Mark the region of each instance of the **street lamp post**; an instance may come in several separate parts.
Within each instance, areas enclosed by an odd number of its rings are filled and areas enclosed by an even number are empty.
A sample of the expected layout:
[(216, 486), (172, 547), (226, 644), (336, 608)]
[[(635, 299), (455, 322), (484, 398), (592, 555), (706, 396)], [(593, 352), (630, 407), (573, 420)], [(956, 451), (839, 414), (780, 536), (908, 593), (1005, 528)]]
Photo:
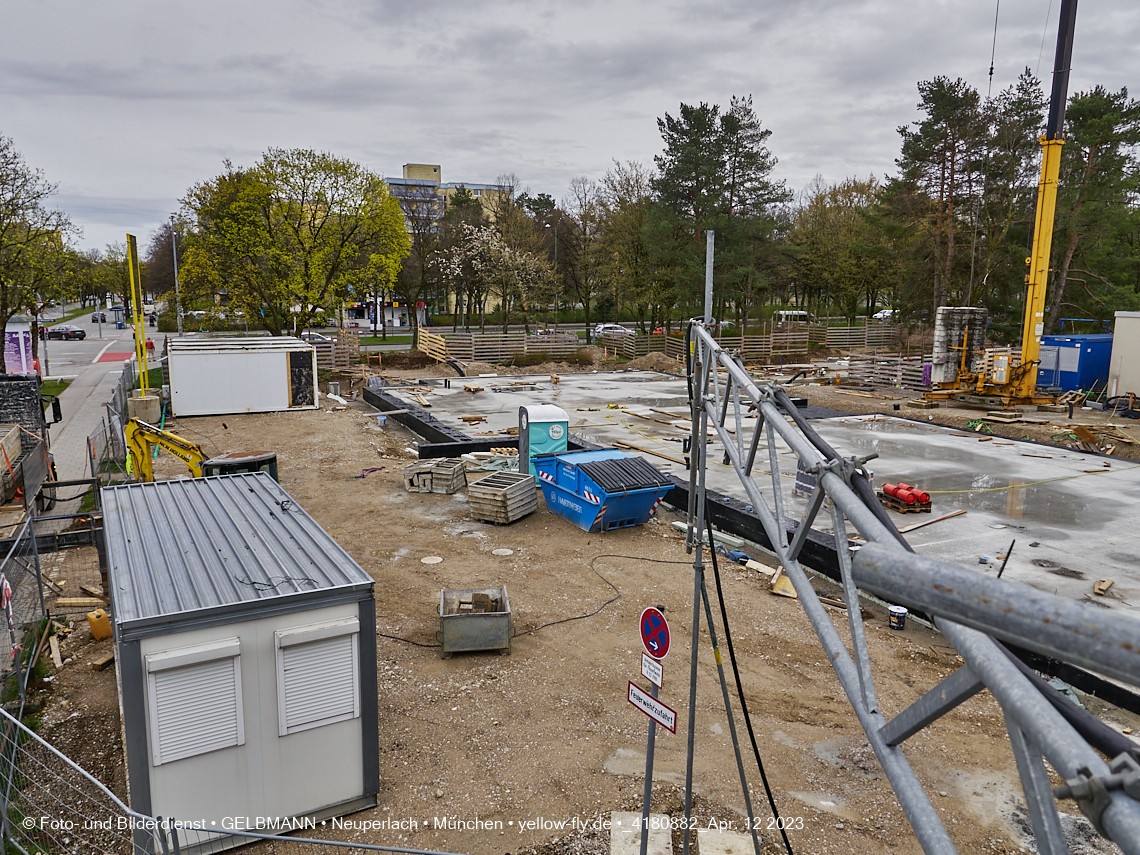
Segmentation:
[(558, 234), (556, 225), (552, 226), (550, 222), (544, 227), (553, 229), (554, 243), (554, 261), (556, 280), (557, 285), (556, 290), (555, 317), (554, 327), (557, 332), (559, 325), (559, 315), (561, 287), (561, 280), (559, 276), (558, 265)]
[(176, 286), (176, 304), (177, 326), (178, 334), (181, 338), (183, 334), (183, 321), (180, 298), (180, 292), (176, 240), (176, 234), (174, 226), (174, 217), (173, 213), (170, 217), (175, 286)]

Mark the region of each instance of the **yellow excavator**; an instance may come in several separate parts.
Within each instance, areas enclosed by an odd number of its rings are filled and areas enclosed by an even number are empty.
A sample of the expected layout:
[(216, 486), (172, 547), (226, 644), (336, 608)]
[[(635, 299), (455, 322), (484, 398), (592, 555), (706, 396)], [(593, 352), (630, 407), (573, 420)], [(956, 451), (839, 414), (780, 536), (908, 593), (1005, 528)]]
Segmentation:
[(131, 419), (124, 428), (125, 443), (131, 469), (140, 481), (153, 481), (152, 448), (156, 446), (167, 451), (185, 463), (192, 477), (196, 478), (213, 475), (246, 473), (263, 471), (278, 481), (276, 454), (272, 452), (231, 452), (209, 459), (199, 445), (149, 423), (138, 419)]
[(1007, 355), (995, 356), (990, 374), (968, 370), (969, 332), (963, 338), (961, 363), (956, 380), (939, 384), (923, 397), (936, 400), (961, 399), (1005, 405), (1054, 403), (1055, 398), (1037, 391), (1036, 383), (1041, 341), (1044, 330), (1044, 314), (1063, 139), (1063, 129), (1077, 5), (1077, 0), (1061, 0), (1060, 18), (1048, 118), (1045, 135), (1041, 137), (1042, 159), (1031, 254), (1026, 260), (1029, 270), (1025, 278), (1027, 289), (1020, 362), (1014, 366)]

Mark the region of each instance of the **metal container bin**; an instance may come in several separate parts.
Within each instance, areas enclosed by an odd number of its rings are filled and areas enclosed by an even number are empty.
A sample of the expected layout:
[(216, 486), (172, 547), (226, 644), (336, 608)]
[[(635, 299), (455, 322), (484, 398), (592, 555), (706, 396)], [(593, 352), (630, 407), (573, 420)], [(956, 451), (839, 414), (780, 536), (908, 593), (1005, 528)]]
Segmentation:
[(650, 518), (665, 495), (673, 486), (669, 479), (642, 458), (622, 452), (610, 450), (581, 452), (535, 458), (534, 462), (548, 509), (588, 532), (606, 531), (643, 524)]
[[(441, 589), (439, 610), (440, 620), (441, 658), (450, 658), (454, 652), (497, 650), (504, 655), (510, 655), (511, 629), (511, 610), (506, 586), (496, 588), (478, 589)], [(478, 611), (480, 598), (489, 604), (489, 610)]]

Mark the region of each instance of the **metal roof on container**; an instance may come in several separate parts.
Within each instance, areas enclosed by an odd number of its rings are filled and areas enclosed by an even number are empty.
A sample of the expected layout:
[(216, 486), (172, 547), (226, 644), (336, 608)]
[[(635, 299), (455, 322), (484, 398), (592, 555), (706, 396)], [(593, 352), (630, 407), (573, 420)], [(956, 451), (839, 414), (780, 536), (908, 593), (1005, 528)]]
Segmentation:
[(256, 618), (271, 613), (322, 605), (331, 597), (362, 598), (373, 587), (373, 580), (332, 537), (266, 473), (255, 473), (117, 485), (101, 490), (112, 610), (123, 637), (150, 635), (163, 631)]
[(312, 345), (298, 338), (290, 336), (252, 336), (248, 337), (214, 338), (194, 338), (170, 339), (169, 348), (172, 353), (223, 352), (245, 351), (250, 352), (268, 352), (306, 350), (313, 350)]

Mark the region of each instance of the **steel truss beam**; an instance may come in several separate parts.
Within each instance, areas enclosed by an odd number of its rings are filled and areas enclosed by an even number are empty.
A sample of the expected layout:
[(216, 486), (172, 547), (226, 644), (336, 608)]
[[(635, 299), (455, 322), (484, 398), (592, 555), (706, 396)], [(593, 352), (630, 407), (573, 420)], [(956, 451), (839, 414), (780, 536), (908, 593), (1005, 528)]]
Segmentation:
[[(1073, 797), (1098, 830), (1129, 855), (1140, 855), (1140, 777), (1131, 756), (1114, 757), (1111, 766), (1021, 672), (994, 638), (1140, 686), (1140, 625), (1136, 620), (919, 556), (864, 503), (851, 481), (867, 458), (829, 459), (776, 403), (782, 392), (776, 385), (758, 386), (734, 356), (721, 349), (701, 323), (691, 326), (690, 390), (693, 421), (692, 449), (705, 448), (704, 423), (712, 426), (801, 603), (925, 853), (958, 852), (903, 752), (903, 742), (985, 688), (1002, 707), (1039, 848), (1044, 853), (1067, 853), (1043, 759), (1068, 783), (1057, 795)], [(927, 613), (965, 661), (961, 668), (889, 722), (878, 708), (858, 600), (858, 587)], [(848, 640), (843, 639), (796, 559), (825, 500), (829, 499), (848, 617)], [(790, 544), (776, 446), (777, 439), (787, 445), (818, 482)], [(706, 455), (694, 453), (689, 508), (689, 547), (701, 548)], [(852, 561), (850, 551), (843, 548), (849, 521), (867, 542)], [(755, 471), (762, 438), (767, 446), (767, 474)], [(769, 483), (763, 492), (757, 479), (767, 475)], [(750, 439), (745, 437), (747, 423), (755, 424)]]

